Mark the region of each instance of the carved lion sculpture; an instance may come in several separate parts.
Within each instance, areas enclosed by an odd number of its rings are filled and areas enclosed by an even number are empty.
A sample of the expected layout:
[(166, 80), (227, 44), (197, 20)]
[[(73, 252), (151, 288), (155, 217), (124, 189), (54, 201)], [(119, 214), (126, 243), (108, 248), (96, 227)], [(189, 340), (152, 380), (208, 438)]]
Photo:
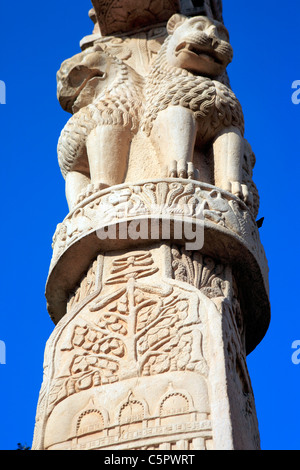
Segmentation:
[(243, 178), (244, 146), (244, 120), (241, 105), (227, 83), (226, 67), (234, 57), (227, 30), (222, 23), (201, 16), (190, 18), (176, 14), (171, 17), (167, 25), (168, 36), (153, 63), (145, 79), (129, 66), (97, 44), (65, 61), (57, 74), (58, 88), (58, 98), (63, 108), (73, 114), (61, 134), (58, 145), (58, 159), (62, 173), (66, 180), (66, 195), (70, 210), (75, 206), (81, 193), (87, 194), (90, 182), (93, 190), (124, 183), (133, 137), (139, 132), (146, 140), (150, 139), (163, 168), (168, 167), (168, 176), (196, 178), (194, 166), (195, 155), (204, 155), (207, 160), (212, 155), (210, 164), (213, 176), (210, 181), (205, 180), (200, 167), (200, 180), (210, 182), (223, 189), (232, 192), (247, 202), (249, 198), (248, 186)]
[(223, 24), (201, 16), (189, 18), (175, 13), (170, 19), (167, 25), (168, 36), (159, 53), (146, 80), (145, 92), (146, 102), (142, 125), (143, 129), (152, 140), (158, 154), (169, 169), (169, 176), (194, 177), (193, 159), (195, 150), (205, 152), (210, 145), (213, 150), (214, 184), (225, 190), (229, 191), (246, 200), (248, 196), (248, 186), (242, 183), (242, 168), (244, 157), (244, 120), (241, 105), (234, 94), (226, 83), (226, 67), (231, 62), (233, 55), (227, 31)]
[(73, 114), (61, 133), (58, 144), (58, 159), (61, 170), (66, 182), (66, 195), (70, 211), (78, 201), (79, 194), (87, 188), (91, 183), (100, 189), (123, 182), (126, 170), (131, 140), (138, 128), (142, 106), (142, 79), (136, 72), (117, 58), (102, 50), (101, 46), (97, 45), (78, 54), (64, 62), (57, 74), (58, 92), (58, 98), (63, 109)]

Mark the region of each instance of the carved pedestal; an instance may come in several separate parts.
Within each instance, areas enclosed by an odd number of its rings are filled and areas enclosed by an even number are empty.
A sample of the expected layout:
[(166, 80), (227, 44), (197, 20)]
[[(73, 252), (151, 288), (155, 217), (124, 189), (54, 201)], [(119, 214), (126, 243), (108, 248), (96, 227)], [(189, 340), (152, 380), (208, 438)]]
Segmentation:
[(62, 131), (58, 145), (58, 161), (66, 183), (66, 195), (70, 212), (57, 228), (53, 242), (53, 254), (46, 290), (49, 313), (56, 326), (46, 346), (43, 382), (38, 405), (33, 449), (116, 449), (205, 450), (259, 449), (259, 437), (254, 400), (245, 358), (262, 339), (269, 326), (268, 269), (256, 222), (259, 205), (258, 191), (252, 180), (255, 157), (249, 144), (244, 138), (244, 118), (241, 106), (231, 89), (226, 69), (233, 56), (228, 33), (223, 23), (221, 0), (164, 0), (160, 1), (92, 0), (94, 8), (89, 14), (95, 25), (93, 33), (81, 41), (82, 52), (63, 62), (58, 74), (58, 98), (62, 107), (72, 115)]
[[(59, 226), (54, 238), (53, 255), (46, 291), (49, 312), (56, 326), (47, 344), (45, 355), (44, 376), (38, 406), (33, 449), (133, 449), (197, 450), (216, 449), (259, 449), (259, 437), (254, 400), (246, 363), (246, 355), (260, 342), (268, 327), (269, 313), (266, 260), (254, 218), (246, 205), (232, 194), (210, 185), (191, 180), (169, 178), (130, 184), (125, 184), (87, 194)], [(201, 248), (187, 249), (191, 240), (188, 233), (203, 235)]]

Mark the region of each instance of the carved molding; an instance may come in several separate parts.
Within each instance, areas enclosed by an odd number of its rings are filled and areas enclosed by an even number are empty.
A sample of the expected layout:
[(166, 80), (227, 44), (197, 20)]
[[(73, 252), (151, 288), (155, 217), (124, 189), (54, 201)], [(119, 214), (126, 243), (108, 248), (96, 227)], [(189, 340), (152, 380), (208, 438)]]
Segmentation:
[(257, 253), (258, 258), (263, 257), (263, 250), (259, 241), (259, 235), (255, 220), (245, 204), (239, 199), (230, 193), (210, 185), (201, 182), (169, 178), (171, 179), (148, 181), (131, 184), (124, 184), (103, 190), (86, 193), (82, 200), (57, 228), (53, 238), (53, 254), (52, 265), (55, 264), (64, 251), (84, 236), (111, 224), (133, 219), (151, 216), (177, 218), (184, 217), (193, 221), (202, 214), (204, 221), (217, 229), (222, 228), (236, 236), (240, 237), (252, 251)]
[(179, 0), (158, 0), (160, 1), (138, 0), (133, 1), (127, 0), (92, 0), (98, 22), (102, 36), (119, 32), (133, 31), (152, 24), (166, 22), (174, 13), (179, 12)]

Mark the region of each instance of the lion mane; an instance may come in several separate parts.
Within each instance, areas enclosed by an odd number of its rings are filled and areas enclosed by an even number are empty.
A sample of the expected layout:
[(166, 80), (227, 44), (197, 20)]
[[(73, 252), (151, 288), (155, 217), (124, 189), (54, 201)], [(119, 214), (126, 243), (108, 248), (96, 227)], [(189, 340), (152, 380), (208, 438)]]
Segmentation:
[(200, 123), (201, 135), (204, 140), (208, 140), (224, 127), (233, 126), (237, 127), (244, 135), (244, 120), (242, 108), (237, 98), (230, 88), (226, 70), (221, 76), (214, 80), (208, 77), (200, 76), (194, 74), (184, 69), (172, 66), (168, 63), (167, 54), (167, 49), (171, 37), (169, 36), (165, 41), (146, 79), (145, 92), (145, 111), (142, 124), (142, 128), (147, 135), (150, 135), (153, 124), (159, 112), (170, 106), (181, 106), (190, 109)]
[(134, 133), (138, 130), (141, 117), (142, 103), (143, 100), (142, 95), (143, 80), (135, 71), (125, 64), (119, 59), (106, 52), (101, 51), (112, 63), (111, 68), (114, 68), (115, 76), (113, 80), (94, 99), (91, 103), (83, 107), (73, 114), (65, 126), (60, 135), (57, 148), (59, 165), (64, 179), (69, 171), (79, 171), (88, 175), (89, 173), (89, 168), (86, 147), (86, 142), (87, 138), (93, 129), (100, 125), (112, 125), (126, 127)]

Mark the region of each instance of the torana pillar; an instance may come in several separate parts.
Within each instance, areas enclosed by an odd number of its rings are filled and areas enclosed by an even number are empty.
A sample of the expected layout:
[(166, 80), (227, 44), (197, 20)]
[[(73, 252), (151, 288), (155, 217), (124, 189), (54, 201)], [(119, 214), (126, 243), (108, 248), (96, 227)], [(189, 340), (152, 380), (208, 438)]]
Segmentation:
[(259, 207), (258, 191), (252, 180), (255, 157), (250, 145), (244, 138), (244, 121), (241, 106), (230, 86), (226, 69), (234, 56), (222, 18), (221, 2), (216, 0), (198, 2), (170, 0), (130, 2), (126, 0), (94, 0), (90, 16), (94, 23), (94, 32), (81, 40), (81, 52), (63, 63), (57, 75), (59, 100), (63, 108), (72, 115), (61, 134), (58, 145), (58, 160), (66, 185), (66, 195), (70, 211), (58, 226), (53, 241), (53, 254), (46, 289), (48, 311), (56, 326), (46, 345), (43, 380), (37, 411), (33, 450), (123, 450), (218, 450), (259, 449), (260, 443), (254, 399), (245, 358), (264, 337), (269, 325), (268, 268), (256, 221)]

